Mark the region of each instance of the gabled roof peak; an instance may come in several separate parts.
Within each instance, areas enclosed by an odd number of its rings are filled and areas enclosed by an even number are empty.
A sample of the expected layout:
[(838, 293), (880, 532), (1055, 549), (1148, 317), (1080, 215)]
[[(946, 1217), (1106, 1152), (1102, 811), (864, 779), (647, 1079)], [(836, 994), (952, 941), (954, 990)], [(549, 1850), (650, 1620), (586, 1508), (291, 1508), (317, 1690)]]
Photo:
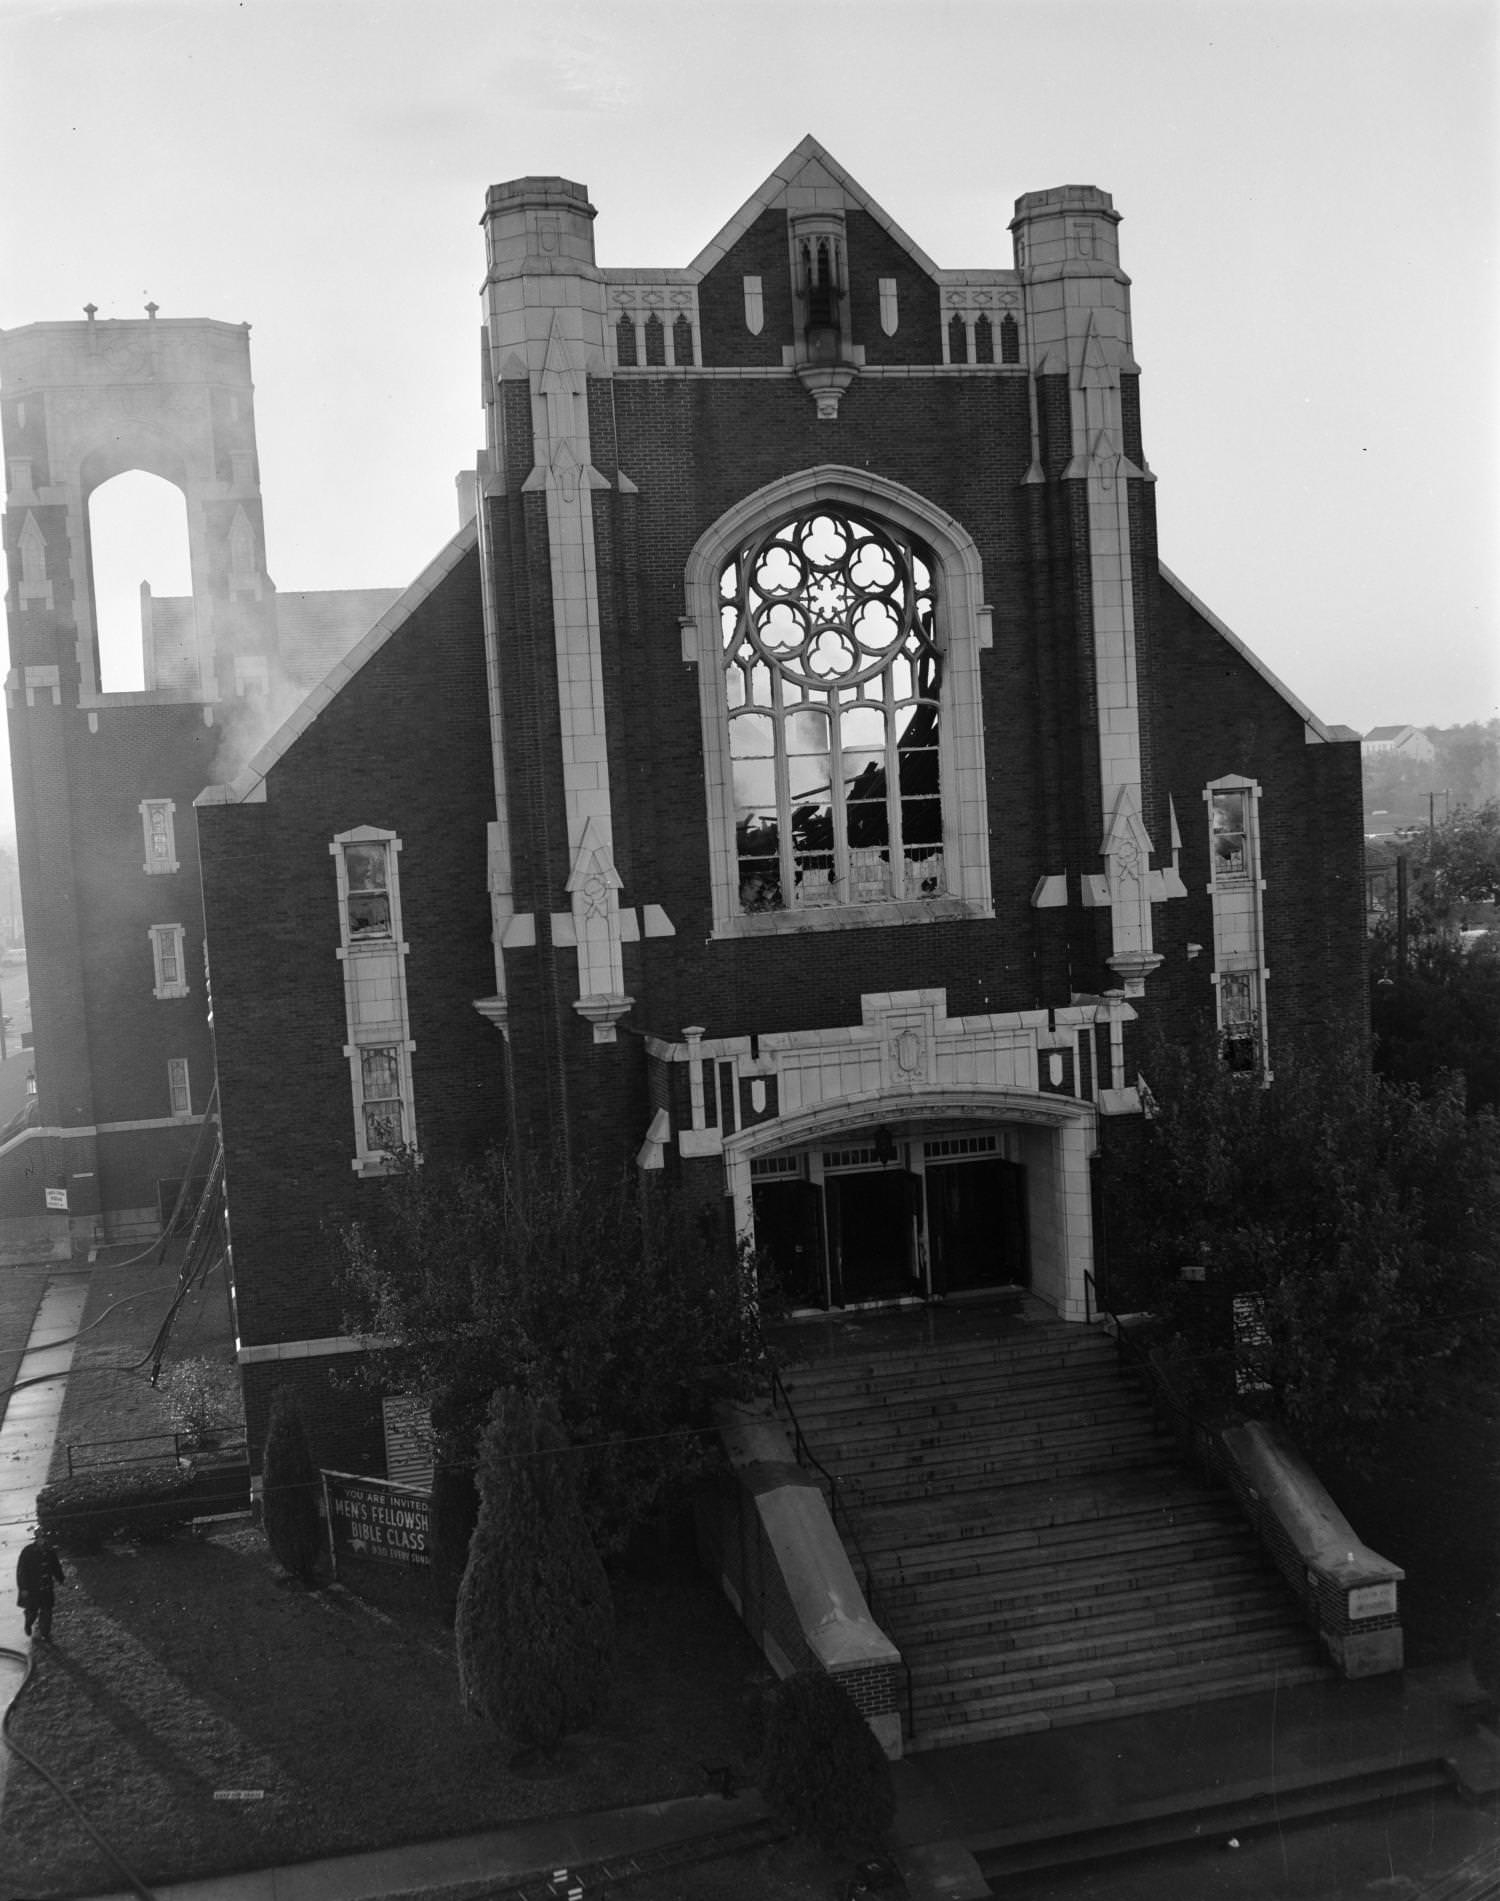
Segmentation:
[(938, 275), (937, 266), (891, 217), (811, 134), (804, 137), (691, 263), (690, 269), (702, 274), (719, 261), (762, 212), (783, 208), (791, 213), (858, 208), (868, 214), (930, 275)]

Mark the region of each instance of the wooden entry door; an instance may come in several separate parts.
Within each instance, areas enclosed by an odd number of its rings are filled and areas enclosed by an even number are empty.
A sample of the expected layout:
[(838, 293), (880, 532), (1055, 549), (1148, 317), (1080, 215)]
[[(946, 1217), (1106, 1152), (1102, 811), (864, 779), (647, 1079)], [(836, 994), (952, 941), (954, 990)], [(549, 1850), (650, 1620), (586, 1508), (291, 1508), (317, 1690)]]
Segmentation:
[(751, 1188), (756, 1247), (767, 1256), (785, 1302), (793, 1308), (826, 1307), (829, 1301), (823, 1231), (823, 1198), (818, 1186), (799, 1178), (758, 1182)]
[(920, 1253), (921, 1185), (919, 1178), (895, 1167), (886, 1170), (828, 1175), (824, 1185), (833, 1302), (840, 1305), (924, 1295)]
[(1026, 1172), (1023, 1166), (994, 1157), (928, 1165), (926, 1171), (929, 1240), (932, 1259), (933, 1293), (942, 1294), (1029, 1283), (1026, 1206)]

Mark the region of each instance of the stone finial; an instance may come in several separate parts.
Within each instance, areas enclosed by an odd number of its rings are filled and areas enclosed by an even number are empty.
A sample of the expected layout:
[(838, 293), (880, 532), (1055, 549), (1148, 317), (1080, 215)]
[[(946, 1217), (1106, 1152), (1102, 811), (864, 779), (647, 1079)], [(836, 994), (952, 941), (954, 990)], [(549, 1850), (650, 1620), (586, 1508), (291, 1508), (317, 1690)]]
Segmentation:
[(148, 301), (145, 308), (148, 319), (154, 322), (158, 313), (159, 307), (154, 301)]
[(86, 318), (90, 324), (94, 323), (98, 306), (92, 303), (88, 303), (83, 307)]

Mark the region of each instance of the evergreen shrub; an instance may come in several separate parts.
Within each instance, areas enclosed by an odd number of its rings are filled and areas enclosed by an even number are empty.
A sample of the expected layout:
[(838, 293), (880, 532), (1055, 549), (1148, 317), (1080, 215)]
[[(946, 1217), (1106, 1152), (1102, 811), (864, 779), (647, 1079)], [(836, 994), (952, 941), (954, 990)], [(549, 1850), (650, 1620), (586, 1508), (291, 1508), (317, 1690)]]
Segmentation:
[(762, 1733), (760, 1785), (767, 1802), (812, 1841), (831, 1853), (863, 1854), (876, 1849), (895, 1815), (895, 1789), (889, 1762), (864, 1717), (837, 1681), (822, 1670), (808, 1669), (783, 1679), (770, 1692)]
[(503, 1388), (493, 1397), (479, 1463), (480, 1508), (457, 1603), (456, 1634), (461, 1688), (466, 1705), (487, 1717), (521, 1753), (547, 1754), (569, 1733), (585, 1726), (604, 1708), (610, 1690), (614, 1609), (604, 1568), (590, 1536), (579, 1493), (579, 1457), (569, 1444), (552, 1401)]
[(434, 1599), (446, 1626), (454, 1626), (458, 1596), (478, 1515), (479, 1499), (473, 1472), (469, 1467), (438, 1464), (433, 1473), (430, 1513), (430, 1573)]
[(273, 1395), (262, 1463), (262, 1523), (272, 1554), (292, 1577), (304, 1583), (312, 1582), (322, 1544), (322, 1526), (318, 1503), (319, 1480), (296, 1399), (283, 1387)]

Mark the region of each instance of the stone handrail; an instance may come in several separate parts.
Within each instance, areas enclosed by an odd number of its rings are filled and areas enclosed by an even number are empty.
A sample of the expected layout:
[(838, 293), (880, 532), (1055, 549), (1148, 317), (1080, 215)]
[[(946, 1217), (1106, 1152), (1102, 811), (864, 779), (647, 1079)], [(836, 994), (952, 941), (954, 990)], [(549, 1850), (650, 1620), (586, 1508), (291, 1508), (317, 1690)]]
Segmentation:
[(902, 1753), (901, 1684), (904, 1668), (900, 1653), (873, 1619), (821, 1490), (795, 1460), (784, 1429), (767, 1411), (747, 1405), (722, 1408), (720, 1426), (737, 1497), (721, 1499), (713, 1521), (704, 1527), (721, 1584), (778, 1674), (815, 1665), (835, 1676), (861, 1710), (889, 1756)]
[(1286, 1579), (1315, 1616), (1322, 1641), (1344, 1676), (1359, 1677), (1397, 1671), (1403, 1667), (1403, 1635), (1399, 1620), (1398, 1589), (1404, 1570), (1364, 1545), (1307, 1463), (1271, 1424), (1255, 1421), (1225, 1429), (1220, 1435), (1229, 1481)]

